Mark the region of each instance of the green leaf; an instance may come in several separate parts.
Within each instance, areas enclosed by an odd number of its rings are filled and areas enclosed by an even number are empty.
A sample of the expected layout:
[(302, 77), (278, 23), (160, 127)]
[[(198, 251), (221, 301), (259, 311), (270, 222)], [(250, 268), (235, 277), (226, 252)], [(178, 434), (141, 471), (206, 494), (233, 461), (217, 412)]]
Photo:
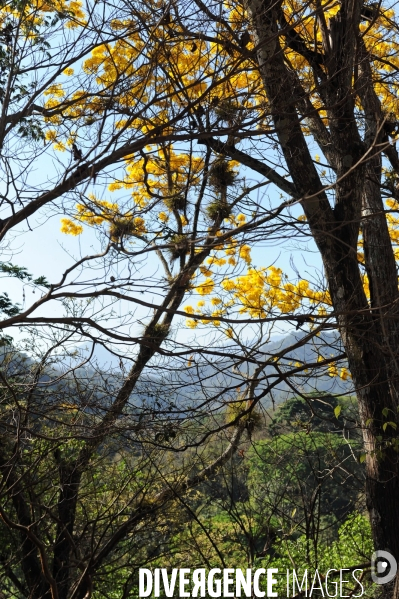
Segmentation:
[(386, 406), (382, 411), (383, 416), (386, 417), (388, 416), (389, 410)]
[(0, 337), (0, 347), (9, 346), (11, 346), (13, 341), (13, 338), (7, 335), (4, 335)]
[(33, 283), (37, 285), (43, 286), (47, 288), (51, 287), (50, 286), (50, 284), (44, 276), (41, 276), (36, 279), (33, 280)]
[(16, 265), (9, 263), (0, 262), (0, 271), (9, 275), (17, 278), (22, 281), (26, 280), (30, 281), (32, 277), (29, 273), (25, 267), (20, 267)]
[(337, 405), (334, 409), (334, 413), (336, 418), (338, 419), (339, 416), (341, 412), (341, 408), (342, 409), (340, 405)]
[(12, 317), (20, 313), (20, 308), (18, 304), (13, 304), (8, 295), (6, 292), (0, 294), (0, 312), (4, 312), (7, 316)]
[(395, 431), (397, 428), (397, 424), (395, 422), (389, 421), (383, 424), (383, 428), (384, 432), (385, 432), (388, 425), (392, 427)]
[(363, 463), (366, 459), (366, 455), (368, 454), (361, 454), (359, 457), (359, 463)]

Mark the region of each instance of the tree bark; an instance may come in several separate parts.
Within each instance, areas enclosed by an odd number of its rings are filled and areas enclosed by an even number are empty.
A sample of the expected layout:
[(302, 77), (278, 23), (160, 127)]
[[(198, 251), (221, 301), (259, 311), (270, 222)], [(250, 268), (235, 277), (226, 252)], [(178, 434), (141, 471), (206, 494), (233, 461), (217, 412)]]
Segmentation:
[[(270, 1), (250, 0), (247, 7), (255, 34), (260, 72), (270, 105), (278, 140), (288, 169), (298, 193), (313, 236), (321, 254), (339, 330), (343, 341), (356, 390), (366, 453), (367, 487), (367, 501), (376, 549), (388, 549), (399, 562), (399, 519), (397, 507), (399, 468), (396, 442), (398, 437), (393, 427), (383, 425), (387, 420), (396, 421), (398, 401), (398, 374), (397, 361), (399, 342), (396, 313), (398, 291), (396, 266), (380, 193), (381, 163), (378, 147), (376, 99), (370, 96), (364, 72), (362, 98), (372, 126), (363, 141), (360, 136), (354, 112), (353, 74), (355, 64), (360, 5), (357, 1), (345, 0), (336, 16), (330, 20), (330, 42), (324, 49), (324, 81), (320, 81), (320, 93), (326, 102), (331, 143), (329, 151), (331, 166), (336, 170), (335, 207), (330, 206), (310, 154), (298, 115), (304, 100), (294, 93), (298, 88), (285, 61), (278, 30), (278, 5)], [(357, 255), (358, 238), (361, 224), (364, 238), (365, 264), (370, 283), (371, 297), (369, 302), (366, 296)]]

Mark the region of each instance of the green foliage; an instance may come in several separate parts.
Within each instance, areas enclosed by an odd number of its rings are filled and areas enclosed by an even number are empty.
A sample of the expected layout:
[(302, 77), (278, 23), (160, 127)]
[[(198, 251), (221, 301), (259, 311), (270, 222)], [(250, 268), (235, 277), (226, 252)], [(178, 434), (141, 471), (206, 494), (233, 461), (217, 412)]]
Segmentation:
[(0, 294), (0, 311), (7, 315), (7, 316), (11, 317), (15, 316), (20, 313), (20, 308), (18, 304), (13, 304), (8, 295), (6, 292)]
[(21, 118), (17, 132), (21, 137), (32, 140), (37, 142), (45, 139), (45, 137), (41, 123), (37, 120), (30, 118)]
[(171, 260), (175, 260), (183, 256), (187, 253), (188, 249), (188, 240), (187, 235), (183, 234), (175, 234), (171, 236), (170, 241), (171, 245), (168, 251), (170, 256)]
[[(309, 536), (318, 534), (320, 526), (333, 526), (355, 509), (357, 497), (360, 490), (357, 480), (362, 477), (360, 465), (353, 459), (351, 448), (342, 437), (330, 433), (314, 432), (308, 434), (302, 431), (283, 435), (256, 444), (250, 454), (250, 469), (248, 482), (255, 503), (260, 511), (267, 496), (267, 503), (276, 505), (279, 516), (285, 520), (284, 533), (297, 534), (302, 530)], [(321, 522), (317, 522), (311, 517), (315, 509), (319, 512)]]
[(11, 346), (13, 342), (13, 338), (7, 335), (4, 335), (0, 336), (0, 347), (9, 347)]
[(175, 210), (179, 211), (183, 211), (186, 207), (187, 201), (184, 195), (182, 194), (177, 193), (177, 194), (164, 199), (163, 201), (167, 208), (168, 208), (172, 211)]
[(276, 415), (270, 423), (269, 428), (272, 435), (300, 429), (324, 432), (329, 431), (336, 430), (336, 420), (344, 408), (344, 414), (350, 411), (350, 404), (347, 399), (337, 397), (330, 395), (317, 394), (317, 397), (308, 396), (307, 402), (304, 398), (295, 396), (289, 399), (282, 405), (279, 408)]
[(229, 161), (225, 160), (223, 157), (219, 157), (213, 164), (210, 170), (209, 183), (215, 190), (219, 192), (222, 191), (233, 184), (237, 176), (237, 174), (231, 166)]
[[(32, 276), (25, 267), (22, 267), (5, 262), (0, 262), (0, 272), (8, 276), (16, 278), (21, 281), (31, 283), (38, 286), (48, 288), (51, 286), (43, 275), (35, 279)], [(0, 311), (4, 313), (7, 317), (12, 317), (17, 315), (22, 311), (18, 303), (13, 303), (6, 292), (0, 294)]]
[(210, 219), (215, 220), (219, 218), (224, 219), (229, 217), (231, 213), (231, 209), (228, 203), (222, 198), (218, 198), (211, 202), (210, 202), (206, 208), (206, 212)]
[(0, 262), (0, 272), (7, 274), (9, 276), (14, 277), (22, 281), (31, 282), (36, 285), (41, 286), (48, 288), (50, 285), (44, 276), (41, 276), (35, 279), (33, 277), (28, 271), (25, 267), (21, 267), (13, 264), (4, 262)]
[[(305, 534), (294, 540), (288, 539), (276, 546), (275, 556), (270, 560), (266, 560), (262, 563), (262, 567), (280, 569), (277, 577), (278, 583), (275, 587), (280, 596), (286, 596), (286, 570), (296, 569), (298, 575), (298, 579), (302, 580), (305, 569), (310, 569), (313, 573), (316, 568), (323, 576), (331, 567), (338, 570), (368, 563), (373, 550), (373, 545), (370, 522), (364, 515), (354, 513), (345, 521), (339, 529), (337, 537), (333, 542), (329, 543), (321, 538), (317, 546), (311, 545)], [(365, 596), (373, 597), (374, 587), (367, 576), (363, 582), (367, 589)], [(321, 593), (316, 591), (311, 596), (321, 596)], [(351, 588), (355, 587), (353, 578)], [(334, 590), (329, 591), (334, 595)], [(345, 594), (349, 595), (348, 589)]]

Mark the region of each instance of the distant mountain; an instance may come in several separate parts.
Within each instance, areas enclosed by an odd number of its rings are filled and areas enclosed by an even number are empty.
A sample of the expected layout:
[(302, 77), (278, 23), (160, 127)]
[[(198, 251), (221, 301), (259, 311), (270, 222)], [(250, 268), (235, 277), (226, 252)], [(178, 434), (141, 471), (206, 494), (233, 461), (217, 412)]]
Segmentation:
[[(221, 405), (233, 398), (237, 398), (237, 392), (254, 371), (254, 364), (245, 359), (240, 361), (236, 358), (221, 358), (207, 361), (204, 354), (201, 363), (195, 364), (190, 368), (182, 369), (180, 363), (173, 369), (173, 359), (165, 372), (147, 370), (132, 396), (132, 400), (137, 406), (154, 402), (163, 407), (170, 405), (172, 411), (184, 411), (202, 403), (207, 399), (218, 397)], [(291, 363), (291, 369), (297, 364), (316, 364), (320, 354), (326, 358), (336, 356), (343, 352), (339, 336), (333, 332), (323, 333), (311, 341), (301, 345), (306, 333), (301, 331), (270, 340), (259, 348), (254, 357), (260, 362), (265, 362), (277, 354), (285, 354), (276, 366), (268, 365), (263, 372), (263, 379), (257, 388), (257, 393), (265, 390), (266, 386), (276, 382), (279, 368), (285, 372)], [(308, 372), (302, 372), (288, 381), (281, 381), (261, 400), (265, 407), (283, 402), (297, 391), (305, 393), (315, 392), (339, 395), (350, 394), (354, 391), (351, 379), (343, 380), (338, 377), (332, 377), (327, 374), (313, 376), (312, 370)], [(287, 351), (291, 347), (295, 348)]]
[[(208, 413), (207, 401), (212, 399), (215, 411), (236, 397), (246, 380), (253, 374), (255, 365), (246, 359), (238, 360), (237, 356), (206, 361), (204, 354), (201, 364), (195, 364), (190, 368), (182, 368), (180, 363), (171, 359), (168, 363), (168, 368), (163, 368), (159, 361), (144, 371), (132, 394), (128, 411), (131, 415), (143, 413), (150, 415), (156, 411), (171, 417), (183, 417), (192, 409), (198, 409), (198, 416)], [(103, 409), (110, 406), (121, 384), (122, 377), (120, 360), (102, 347), (91, 361), (60, 380), (61, 373), (68, 370), (65, 359), (62, 367), (54, 365), (41, 374), (39, 385), (46, 389), (47, 402), (53, 397), (58, 403), (64, 391), (71, 398), (75, 384), (79, 386), (79, 394), (81, 398), (87, 397), (84, 410), (89, 414), (94, 408), (101, 413)], [(263, 372), (263, 379), (257, 387), (258, 394), (277, 381), (278, 369), (284, 372), (291, 365), (317, 362), (319, 348), (325, 358), (343, 353), (338, 335), (332, 332), (322, 334), (301, 346), (305, 333), (298, 331), (271, 340), (260, 347), (254, 355), (259, 363), (265, 362), (277, 354), (285, 354), (276, 365), (268, 365)], [(341, 395), (352, 393), (353, 387), (350, 379), (344, 381), (338, 377), (313, 375), (310, 371), (280, 382), (263, 398), (262, 403), (266, 407), (283, 402), (297, 391), (305, 393), (315, 392)], [(22, 353), (15, 353), (7, 368), (9, 374), (21, 373), (34, 365), (34, 360)], [(0, 355), (0, 365), (11, 348), (2, 348)], [(70, 362), (79, 363), (78, 357), (71, 357)]]

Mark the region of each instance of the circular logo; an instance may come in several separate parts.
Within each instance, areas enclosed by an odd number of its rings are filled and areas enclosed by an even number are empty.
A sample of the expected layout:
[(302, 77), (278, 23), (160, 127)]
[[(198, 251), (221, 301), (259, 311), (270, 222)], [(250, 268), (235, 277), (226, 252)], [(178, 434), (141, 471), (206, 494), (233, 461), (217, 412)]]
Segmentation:
[(373, 582), (381, 585), (387, 583), (391, 581), (395, 578), (397, 571), (397, 563), (395, 557), (387, 551), (379, 550), (374, 552), (371, 559), (371, 575)]

